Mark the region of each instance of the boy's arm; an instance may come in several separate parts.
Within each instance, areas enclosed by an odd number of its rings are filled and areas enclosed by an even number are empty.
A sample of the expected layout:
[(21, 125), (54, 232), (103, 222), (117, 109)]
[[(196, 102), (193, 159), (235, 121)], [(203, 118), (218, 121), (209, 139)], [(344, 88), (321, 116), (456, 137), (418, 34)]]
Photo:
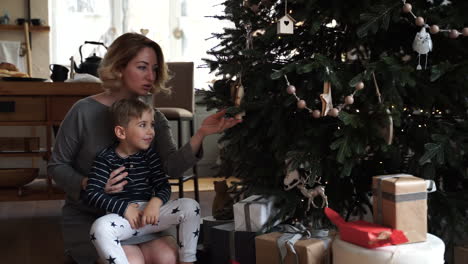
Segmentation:
[(91, 169), (89, 175), (88, 184), (87, 182), (86, 191), (87, 201), (89, 205), (114, 213), (124, 216), (126, 210), (128, 205), (128, 201), (123, 201), (116, 196), (108, 195), (110, 194), (105, 193), (105, 185), (109, 179), (112, 168), (107, 160), (100, 156), (98, 156), (94, 161)]

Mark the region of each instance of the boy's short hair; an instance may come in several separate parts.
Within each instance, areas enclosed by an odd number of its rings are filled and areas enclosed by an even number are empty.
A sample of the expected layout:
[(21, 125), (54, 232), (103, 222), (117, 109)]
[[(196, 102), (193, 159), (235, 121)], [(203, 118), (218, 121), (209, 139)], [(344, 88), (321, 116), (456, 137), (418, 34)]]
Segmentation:
[(138, 99), (122, 99), (117, 101), (110, 106), (110, 111), (114, 127), (115, 126), (121, 126), (126, 127), (129, 123), (131, 118), (140, 118), (143, 114), (143, 113), (147, 111), (154, 112), (153, 108), (149, 105), (142, 101)]

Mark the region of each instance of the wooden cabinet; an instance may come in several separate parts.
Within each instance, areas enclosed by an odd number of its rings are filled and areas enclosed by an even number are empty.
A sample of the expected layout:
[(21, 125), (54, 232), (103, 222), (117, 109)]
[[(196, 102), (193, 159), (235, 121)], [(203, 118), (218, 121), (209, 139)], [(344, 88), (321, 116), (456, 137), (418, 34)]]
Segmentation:
[(21, 97), (13, 96), (2, 96), (0, 99), (0, 120), (5, 121), (46, 121), (46, 101), (44, 97), (31, 97), (25, 96)]
[[(0, 158), (19, 157), (41, 157), (48, 162), (52, 150), (53, 128), (59, 126), (61, 122), (72, 105), (80, 99), (103, 91), (100, 84), (96, 83), (60, 83), (38, 82), (12, 82), (0, 81), (0, 126), (36, 126), (45, 127), (46, 131), (45, 144), (45, 150), (34, 152), (0, 152)], [(53, 184), (50, 176), (46, 176), (45, 184), (31, 194), (26, 191), (20, 197), (15, 188), (0, 188), (0, 201), (23, 200), (38, 200), (57, 199), (57, 193), (53, 191)], [(58, 195), (63, 197), (62, 192)], [(2, 176), (0, 173), (0, 183)]]

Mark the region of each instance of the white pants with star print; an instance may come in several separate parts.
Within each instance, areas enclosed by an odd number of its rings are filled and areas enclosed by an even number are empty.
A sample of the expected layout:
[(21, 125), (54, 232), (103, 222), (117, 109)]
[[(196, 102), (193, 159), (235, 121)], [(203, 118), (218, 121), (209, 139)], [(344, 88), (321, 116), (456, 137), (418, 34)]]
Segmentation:
[[(159, 222), (155, 225), (147, 225), (138, 229), (132, 229), (128, 221), (117, 214), (111, 213), (97, 219), (93, 224), (90, 231), (90, 238), (96, 248), (99, 255), (106, 263), (121, 264), (129, 264), (120, 242), (134, 236), (138, 236), (150, 233), (160, 232), (174, 225), (179, 225), (178, 231), (179, 243), (179, 257), (181, 262), (192, 262), (196, 261), (196, 250), (199, 233), (200, 219), (200, 206), (195, 200), (187, 198), (181, 198), (168, 202), (160, 208)], [(145, 207), (147, 203), (139, 203), (141, 210)]]

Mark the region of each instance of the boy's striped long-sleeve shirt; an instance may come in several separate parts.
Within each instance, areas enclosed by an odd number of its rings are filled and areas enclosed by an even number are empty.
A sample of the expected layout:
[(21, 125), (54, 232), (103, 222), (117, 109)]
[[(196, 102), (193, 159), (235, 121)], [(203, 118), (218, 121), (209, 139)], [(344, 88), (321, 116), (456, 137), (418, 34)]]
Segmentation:
[[(86, 191), (88, 203), (92, 206), (123, 216), (128, 205), (134, 202), (148, 201), (153, 197), (157, 197), (161, 199), (164, 205), (169, 199), (171, 194), (171, 190), (168, 178), (164, 171), (158, 155), (151, 147), (147, 150), (139, 152), (125, 158), (120, 157), (115, 151), (115, 145), (102, 151), (95, 159), (89, 175)], [(105, 193), (104, 189), (112, 171), (124, 165), (125, 171), (129, 174), (123, 179), (129, 181), (121, 192), (113, 194)]]

